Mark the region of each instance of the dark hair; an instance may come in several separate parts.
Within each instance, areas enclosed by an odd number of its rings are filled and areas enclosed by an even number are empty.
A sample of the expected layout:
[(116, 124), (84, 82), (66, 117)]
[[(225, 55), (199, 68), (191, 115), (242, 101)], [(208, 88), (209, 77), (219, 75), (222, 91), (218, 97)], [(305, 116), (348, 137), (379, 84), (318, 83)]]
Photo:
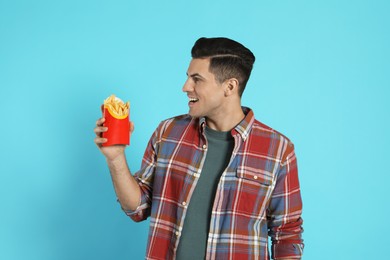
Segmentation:
[(223, 83), (226, 79), (235, 78), (239, 81), (239, 95), (241, 96), (245, 88), (255, 61), (255, 57), (251, 51), (240, 43), (230, 39), (221, 37), (217, 38), (208, 38), (202, 37), (196, 41), (191, 51), (192, 58), (210, 58), (210, 62), (209, 71), (214, 74), (218, 82)]

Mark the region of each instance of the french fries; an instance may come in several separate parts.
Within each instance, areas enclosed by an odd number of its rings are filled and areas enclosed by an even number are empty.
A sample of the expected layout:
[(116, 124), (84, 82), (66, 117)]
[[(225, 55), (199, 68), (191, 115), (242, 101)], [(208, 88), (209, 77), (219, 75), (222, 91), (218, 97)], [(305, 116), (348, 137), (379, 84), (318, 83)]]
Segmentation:
[(126, 118), (129, 114), (130, 104), (129, 102), (124, 103), (121, 99), (117, 98), (115, 95), (111, 95), (111, 96), (104, 100), (104, 108), (106, 108), (112, 116), (118, 119), (122, 119)]

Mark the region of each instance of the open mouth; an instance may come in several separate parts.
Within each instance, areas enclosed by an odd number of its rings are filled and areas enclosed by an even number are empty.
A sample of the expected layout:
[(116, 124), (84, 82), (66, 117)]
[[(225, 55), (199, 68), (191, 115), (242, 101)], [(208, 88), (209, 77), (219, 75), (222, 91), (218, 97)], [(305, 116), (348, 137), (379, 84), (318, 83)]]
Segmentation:
[(199, 99), (195, 98), (189, 98), (189, 102), (191, 103), (195, 103), (199, 101)]

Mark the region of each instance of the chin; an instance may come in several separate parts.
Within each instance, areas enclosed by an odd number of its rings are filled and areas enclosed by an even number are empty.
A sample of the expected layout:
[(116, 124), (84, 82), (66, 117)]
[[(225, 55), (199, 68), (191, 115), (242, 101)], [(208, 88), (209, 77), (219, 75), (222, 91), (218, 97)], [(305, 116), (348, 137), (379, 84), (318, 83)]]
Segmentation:
[(199, 116), (192, 113), (189, 113), (187, 114), (193, 118), (198, 118)]
[(189, 115), (193, 118), (198, 118), (203, 116), (203, 115), (196, 113), (195, 113), (190, 110), (188, 113), (188, 115)]

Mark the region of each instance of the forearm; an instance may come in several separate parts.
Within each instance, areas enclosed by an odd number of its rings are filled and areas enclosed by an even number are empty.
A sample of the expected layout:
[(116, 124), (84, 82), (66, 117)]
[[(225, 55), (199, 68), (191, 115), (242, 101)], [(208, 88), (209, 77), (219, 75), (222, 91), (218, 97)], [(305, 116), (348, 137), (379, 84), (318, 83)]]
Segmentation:
[(141, 191), (139, 186), (136, 180), (131, 174), (127, 164), (125, 155), (123, 154), (112, 160), (106, 160), (110, 171), (113, 184), (116, 194), (121, 205), (124, 210), (135, 210), (139, 205), (141, 197)]

